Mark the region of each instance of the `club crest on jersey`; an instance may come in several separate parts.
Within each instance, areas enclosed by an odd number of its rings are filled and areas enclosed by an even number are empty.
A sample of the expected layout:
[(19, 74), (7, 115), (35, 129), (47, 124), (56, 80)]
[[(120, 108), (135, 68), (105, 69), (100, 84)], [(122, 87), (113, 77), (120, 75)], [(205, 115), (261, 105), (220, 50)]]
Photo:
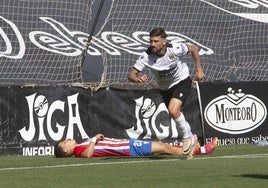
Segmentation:
[(169, 52), (168, 57), (170, 61), (174, 61), (175, 59), (175, 55), (172, 53), (170, 53)]
[(145, 58), (142, 54), (139, 59), (145, 59)]

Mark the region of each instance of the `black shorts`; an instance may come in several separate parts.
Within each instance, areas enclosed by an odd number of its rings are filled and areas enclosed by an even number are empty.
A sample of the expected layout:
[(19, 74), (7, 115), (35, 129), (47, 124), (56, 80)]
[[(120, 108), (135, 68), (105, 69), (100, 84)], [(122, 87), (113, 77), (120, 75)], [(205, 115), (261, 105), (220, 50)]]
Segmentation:
[(182, 101), (184, 105), (184, 103), (185, 101), (190, 92), (192, 84), (192, 81), (190, 77), (189, 77), (184, 80), (183, 80), (176, 85), (172, 86), (170, 89), (166, 90), (160, 90), (160, 92), (164, 101), (166, 106), (168, 107), (169, 103), (171, 99), (172, 98), (176, 98)]

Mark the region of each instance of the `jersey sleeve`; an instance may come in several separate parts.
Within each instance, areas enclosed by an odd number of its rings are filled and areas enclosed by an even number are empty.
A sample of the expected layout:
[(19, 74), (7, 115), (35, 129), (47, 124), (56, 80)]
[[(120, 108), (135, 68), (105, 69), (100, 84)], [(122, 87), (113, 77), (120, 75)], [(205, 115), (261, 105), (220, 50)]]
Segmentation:
[(136, 62), (133, 67), (134, 68), (140, 72), (145, 68), (145, 64), (148, 60), (148, 55), (144, 52), (136, 61)]
[(77, 157), (81, 157), (82, 153), (85, 151), (88, 146), (88, 143), (87, 145), (83, 144), (84, 145), (79, 145), (74, 148), (73, 154)]
[(186, 54), (188, 52), (188, 48), (186, 44), (184, 43), (173, 43), (172, 45), (174, 54), (177, 56), (181, 56)]

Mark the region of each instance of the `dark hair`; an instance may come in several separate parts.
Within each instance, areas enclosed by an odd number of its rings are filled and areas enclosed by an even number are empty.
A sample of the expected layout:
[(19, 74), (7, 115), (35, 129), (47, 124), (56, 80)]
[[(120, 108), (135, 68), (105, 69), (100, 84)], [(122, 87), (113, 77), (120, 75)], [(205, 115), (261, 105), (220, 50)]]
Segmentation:
[(59, 142), (55, 144), (54, 149), (54, 153), (55, 157), (59, 158), (66, 157), (65, 152), (64, 152), (62, 147), (58, 145), (62, 142)]
[(153, 29), (149, 34), (150, 37), (161, 36), (161, 38), (162, 38), (166, 39), (167, 35), (164, 29), (160, 27), (157, 27)]

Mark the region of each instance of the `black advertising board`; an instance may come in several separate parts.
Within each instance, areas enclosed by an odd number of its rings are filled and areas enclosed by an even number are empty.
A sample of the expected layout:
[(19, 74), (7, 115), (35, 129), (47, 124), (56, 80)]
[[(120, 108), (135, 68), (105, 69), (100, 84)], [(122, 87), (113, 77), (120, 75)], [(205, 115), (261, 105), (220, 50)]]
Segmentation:
[(267, 99), (268, 91), (268, 82), (233, 82), (229, 83), (199, 83), (202, 105), (205, 137), (208, 142), (213, 136), (217, 135), (219, 138), (219, 145), (249, 144), (261, 140), (268, 140), (268, 126), (267, 111), (268, 97)]
[[(53, 147), (55, 143), (66, 138), (73, 139), (80, 141), (85, 138), (93, 136), (98, 133), (102, 133), (108, 137), (121, 138), (130, 138), (149, 139), (167, 141), (179, 140), (181, 137), (175, 123), (170, 117), (157, 89), (130, 90), (126, 89), (104, 88), (95, 91), (79, 87), (60, 86), (21, 87), (13, 86), (15, 87), (0, 87), (0, 155), (53, 155)], [(192, 132), (197, 134), (199, 138), (209, 142), (213, 136), (219, 137), (219, 145), (248, 144), (258, 140), (267, 140), (268, 136), (267, 107), (268, 101), (267, 96), (268, 86), (268, 82), (240, 82), (238, 83), (199, 83), (200, 101), (198, 101), (198, 96), (195, 88), (192, 88), (190, 95), (183, 109), (183, 111), (192, 128)], [(199, 104), (201, 104), (201, 112)]]
[[(91, 137), (98, 133), (103, 133), (106, 137), (121, 138), (130, 138), (166, 140), (182, 139), (175, 123), (170, 117), (157, 89), (146, 90), (128, 90), (109, 88), (105, 88), (94, 91), (78, 87), (61, 86), (61, 87), (46, 86), (42, 87), (18, 87), (0, 87), (0, 121), (1, 125), (0, 130), (0, 155), (12, 154), (19, 155), (52, 155), (54, 143), (64, 139), (76, 139), (78, 142), (86, 138)], [(187, 102), (184, 107), (185, 115), (192, 127), (193, 132), (197, 133), (199, 137), (202, 137), (201, 121), (198, 105), (196, 90), (193, 88)]]

